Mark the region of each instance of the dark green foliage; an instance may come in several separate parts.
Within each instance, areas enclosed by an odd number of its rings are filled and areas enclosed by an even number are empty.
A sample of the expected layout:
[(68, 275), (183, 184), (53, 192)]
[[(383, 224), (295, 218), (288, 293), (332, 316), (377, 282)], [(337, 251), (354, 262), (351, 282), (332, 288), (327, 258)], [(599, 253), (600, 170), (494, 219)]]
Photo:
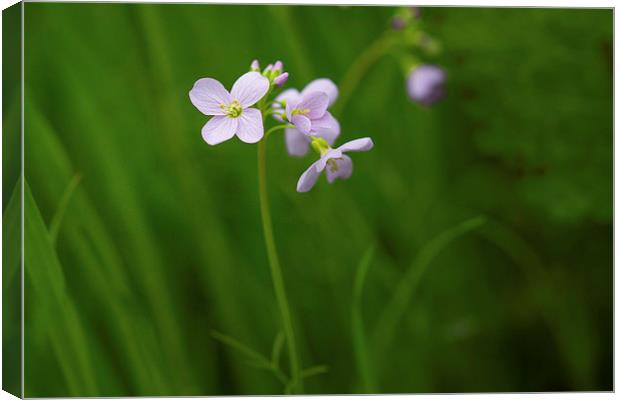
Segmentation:
[[(612, 137), (611, 10), (483, 9), (423, 9), (424, 27), (442, 42), (443, 55), (427, 61), (443, 64), (448, 72), (447, 99), (428, 110), (408, 101), (399, 61), (388, 55), (371, 68), (339, 118), (344, 131), (339, 142), (370, 134), (376, 143), (372, 152), (353, 156), (356, 170), (350, 180), (329, 185), (322, 179), (308, 195), (295, 193), (296, 180), (312, 160), (287, 157), (279, 131), (268, 140), (268, 180), (275, 232), (304, 368), (313, 368), (304, 383), (307, 393), (402, 392), (605, 390), (612, 389)], [(28, 184), (26, 235), (26, 396), (278, 394), (284, 389), (274, 372), (227, 344), (240, 343), (268, 360), (281, 329), (261, 232), (256, 175), (256, 147), (233, 140), (212, 148), (203, 142), (199, 132), (206, 119), (189, 103), (188, 92), (197, 78), (211, 76), (230, 86), (255, 57), (265, 64), (281, 58), (291, 75), (287, 86), (301, 88), (314, 77), (328, 77), (339, 83), (353, 59), (387, 28), (394, 9), (377, 7), (321, 7), (27, 3), (26, 8), (26, 177)], [(378, 355), (376, 333), (394, 294), (407, 276), (413, 276), (389, 338)], [(367, 276), (356, 284), (354, 304), (354, 281), (359, 264)], [(212, 331), (220, 332), (233, 340), (215, 341)], [(279, 364), (288, 374), (284, 353)]]

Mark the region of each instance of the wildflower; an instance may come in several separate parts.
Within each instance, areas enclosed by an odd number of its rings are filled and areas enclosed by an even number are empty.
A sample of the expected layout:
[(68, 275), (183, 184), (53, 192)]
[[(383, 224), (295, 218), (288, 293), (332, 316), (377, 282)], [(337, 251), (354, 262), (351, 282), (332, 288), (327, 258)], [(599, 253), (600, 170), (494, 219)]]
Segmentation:
[(308, 192), (315, 184), (321, 172), (325, 170), (328, 183), (332, 183), (338, 178), (343, 179), (347, 179), (351, 176), (353, 167), (351, 158), (344, 154), (346, 152), (355, 152), (368, 151), (373, 148), (374, 144), (371, 138), (362, 138), (353, 140), (346, 143), (335, 149), (331, 148), (324, 139), (315, 137), (312, 142), (312, 146), (319, 152), (321, 156), (319, 160), (313, 163), (300, 177), (297, 184), (297, 192)]
[(260, 100), (269, 91), (270, 81), (257, 72), (253, 71), (244, 74), (235, 82), (230, 93), (224, 87), (219, 81), (211, 78), (200, 78), (189, 93), (190, 100), (197, 109), (204, 114), (212, 117), (202, 128), (203, 139), (210, 145), (215, 145), (230, 139), (236, 134), (241, 141), (248, 143), (256, 143), (262, 138), (264, 133), (262, 115), (258, 109), (250, 107)]
[[(337, 120), (328, 111), (324, 111), (323, 117), (310, 120), (310, 131), (304, 134), (299, 128), (287, 128), (285, 131), (285, 140), (288, 153), (293, 156), (303, 156), (307, 153), (311, 140), (311, 136), (316, 136), (325, 139), (331, 146), (340, 133), (340, 126)], [(295, 89), (288, 89), (281, 93), (275, 100), (273, 107), (283, 113), (282, 103), (288, 107), (289, 104), (298, 106), (303, 97), (307, 97), (312, 93), (320, 92), (326, 94), (328, 99), (327, 108), (329, 108), (336, 100), (338, 96), (338, 88), (330, 79), (322, 78), (311, 82), (300, 92)], [(275, 118), (282, 121), (282, 116), (275, 114)], [(302, 120), (302, 124), (307, 122), (301, 118), (296, 120)]]
[(407, 79), (407, 91), (410, 98), (414, 101), (424, 105), (431, 105), (441, 99), (444, 94), (445, 71), (440, 67), (433, 65), (422, 65), (413, 69), (410, 73)]
[(289, 72), (285, 72), (285, 73), (278, 75), (273, 81), (274, 84), (280, 87), (284, 85), (288, 79), (289, 74), (287, 73)]

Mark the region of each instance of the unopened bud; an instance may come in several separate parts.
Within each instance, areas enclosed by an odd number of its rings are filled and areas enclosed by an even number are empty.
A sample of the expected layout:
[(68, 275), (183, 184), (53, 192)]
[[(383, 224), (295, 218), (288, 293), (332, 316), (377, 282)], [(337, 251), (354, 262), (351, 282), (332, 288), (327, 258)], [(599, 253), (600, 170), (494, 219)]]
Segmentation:
[(286, 73), (281, 74), (274, 79), (273, 82), (276, 85), (280, 87), (284, 85), (288, 79), (289, 74), (287, 73), (289, 72), (284, 72)]

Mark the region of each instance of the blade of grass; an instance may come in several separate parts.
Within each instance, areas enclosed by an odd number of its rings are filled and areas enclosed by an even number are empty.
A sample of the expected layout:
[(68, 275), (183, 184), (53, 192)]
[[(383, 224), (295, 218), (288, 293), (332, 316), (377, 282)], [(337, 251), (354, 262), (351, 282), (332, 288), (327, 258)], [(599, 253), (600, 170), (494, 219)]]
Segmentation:
[[(72, 141), (74, 147), (84, 151), (90, 159), (89, 163), (94, 166), (87, 178), (90, 182), (97, 182), (100, 196), (98, 207), (107, 207), (113, 210), (107, 223), (123, 233), (124, 240), (120, 243), (126, 250), (124, 261), (131, 265), (129, 269), (145, 294), (152, 314), (157, 325), (156, 330), (162, 343), (160, 349), (161, 354), (165, 355), (168, 364), (176, 365), (177, 368), (165, 370), (167, 386), (171, 389), (165, 394), (180, 393), (197, 393), (197, 377), (195, 381), (188, 360), (188, 350), (184, 345), (184, 333), (181, 329), (175, 309), (175, 301), (169, 289), (170, 281), (149, 221), (140, 202), (140, 196), (124, 166), (123, 153), (119, 149), (119, 143), (105, 131), (107, 123), (96, 123), (102, 118), (95, 102), (82, 95), (90, 84), (96, 56), (92, 56), (82, 67), (73, 74), (68, 74), (63, 81), (66, 87), (67, 101), (75, 106), (72, 124), (82, 127), (88, 127), (90, 133), (87, 137), (78, 137), (74, 135), (66, 135), (65, 139)], [(66, 33), (62, 37), (69, 42), (76, 42), (75, 38)], [(114, 86), (119, 84), (111, 78), (107, 85)], [(122, 203), (121, 207), (109, 206)]]
[(366, 333), (363, 320), (362, 305), (363, 290), (364, 284), (367, 274), (375, 253), (374, 246), (372, 246), (366, 250), (357, 267), (354, 283), (353, 292), (352, 323), (352, 330), (354, 351), (357, 367), (365, 393), (375, 393), (378, 387), (369, 357), (366, 337)]
[(22, 341), (21, 318), (21, 277), (19, 273), (21, 257), (21, 180), (17, 180), (3, 214), (2, 225), (3, 238), (2, 243), (2, 341), (3, 352), (2, 361), (4, 367), (2, 377), (2, 389), (18, 397), (21, 391), (21, 345)]
[(263, 355), (247, 346), (235, 339), (231, 337), (216, 331), (212, 331), (211, 334), (214, 338), (227, 345), (235, 349), (241, 353), (256, 361), (269, 367), (271, 366), (271, 362), (265, 357)]
[(25, 251), (25, 273), (34, 293), (28, 295), (42, 299), (38, 304), (46, 310), (38, 314), (56, 321), (47, 325), (50, 339), (55, 355), (63, 369), (63, 373), (73, 396), (95, 396), (100, 393), (96, 380), (96, 375), (93, 369), (97, 362), (92, 359), (89, 342), (86, 336), (75, 306), (66, 289), (63, 270), (59, 262), (44, 223), (29, 187), (26, 182), (24, 195), (25, 219), (24, 229)]
[[(111, 238), (83, 187), (79, 187), (72, 197), (72, 207), (68, 208), (63, 219), (65, 228), (62, 233), (68, 253), (83, 272), (81, 285), (86, 288), (91, 298), (96, 299), (100, 307), (97, 313), (103, 322), (103, 326), (116, 339), (114, 348), (122, 357), (122, 365), (128, 368), (116, 372), (120, 375), (126, 374), (132, 383), (131, 392), (139, 394), (164, 393), (166, 386), (164, 380), (166, 367), (156, 360), (159, 347), (155, 342), (143, 340), (148, 334), (156, 329), (149, 322), (139, 318), (141, 313), (127, 313), (127, 308), (136, 308), (136, 300), (134, 292), (128, 284), (130, 280), (125, 266)], [(29, 99), (28, 125), (30, 134), (26, 136), (26, 143), (31, 159), (42, 159), (44, 155), (47, 162), (43, 165), (44, 171), (39, 171), (41, 164), (27, 164), (28, 173), (33, 179), (39, 194), (46, 198), (48, 203), (60, 204), (66, 192), (62, 193), (59, 189), (70, 186), (66, 183), (76, 176), (68, 156), (56, 133), (40, 113), (34, 101)], [(112, 355), (108, 357), (100, 356), (99, 364), (111, 364)], [(29, 141), (36, 137), (36, 146)]]
[(390, 301), (384, 310), (376, 325), (373, 335), (374, 348), (378, 354), (385, 354), (388, 344), (392, 339), (400, 320), (406, 311), (410, 300), (412, 296), (419, 284), (425, 272), (435, 257), (451, 243), (455, 240), (472, 231), (480, 227), (486, 222), (486, 218), (482, 216), (476, 216), (444, 231), (435, 237), (422, 247), (412, 262), (405, 275), (396, 289)]
[(216, 331), (212, 331), (211, 334), (214, 338), (227, 345), (235, 349), (242, 354), (243, 354), (250, 358), (255, 364), (250, 364), (251, 366), (271, 371), (280, 382), (284, 383), (288, 380), (285, 374), (275, 365), (263, 355), (237, 340), (229, 336)]
[(301, 374), (303, 378), (307, 378), (311, 377), (325, 373), (327, 373), (329, 369), (329, 367), (325, 365), (318, 365), (316, 366), (310, 367), (306, 369), (302, 370)]
[(55, 246), (57, 239), (58, 235), (63, 218), (72, 197), (75, 191), (81, 180), (82, 176), (78, 173), (79, 174), (75, 174), (67, 186), (58, 206), (56, 212), (52, 218), (49, 229), (52, 242)]

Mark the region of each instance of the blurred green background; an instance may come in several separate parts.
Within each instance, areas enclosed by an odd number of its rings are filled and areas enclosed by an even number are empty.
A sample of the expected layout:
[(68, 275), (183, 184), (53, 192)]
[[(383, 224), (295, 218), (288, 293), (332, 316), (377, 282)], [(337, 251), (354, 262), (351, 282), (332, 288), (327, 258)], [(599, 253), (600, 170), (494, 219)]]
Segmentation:
[[(423, 28), (442, 43), (442, 55), (428, 60), (448, 70), (447, 97), (433, 108), (421, 108), (406, 97), (404, 76), (397, 59), (388, 54), (369, 70), (339, 118), (343, 129), (339, 142), (370, 135), (376, 144), (372, 152), (354, 155), (355, 171), (350, 180), (328, 185), (322, 178), (310, 194), (296, 194), (294, 184), (312, 160), (287, 157), (280, 132), (268, 140), (268, 178), (275, 233), (304, 366), (326, 365), (329, 371), (305, 380), (306, 393), (355, 393), (612, 390), (612, 10), (423, 8)], [(384, 7), (253, 6), (26, 3), (25, 8), (25, 171), (26, 183), (25, 396), (282, 394), (282, 385), (268, 372), (253, 367), (246, 356), (210, 336), (215, 329), (268, 356), (280, 327), (261, 231), (257, 192), (256, 147), (234, 140), (212, 147), (203, 142), (199, 131), (207, 119), (190, 104), (187, 93), (197, 78), (215, 77), (229, 87), (255, 57), (265, 64), (281, 58), (291, 75), (287, 86), (300, 88), (319, 76), (340, 82), (356, 57), (386, 30), (396, 9)], [(5, 135), (4, 229), (19, 217), (18, 170), (8, 168), (18, 159), (19, 137)], [(18, 280), (17, 263), (5, 265), (5, 286)], [(18, 125), (18, 101), (4, 116)]]

